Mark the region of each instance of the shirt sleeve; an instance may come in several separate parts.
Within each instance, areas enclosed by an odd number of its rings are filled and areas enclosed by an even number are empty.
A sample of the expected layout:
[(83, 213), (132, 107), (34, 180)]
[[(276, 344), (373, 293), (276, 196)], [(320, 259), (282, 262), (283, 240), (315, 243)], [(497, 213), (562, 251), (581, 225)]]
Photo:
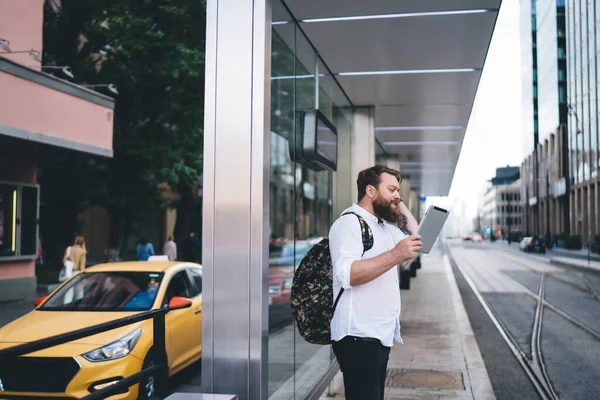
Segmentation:
[(350, 275), (352, 263), (362, 259), (363, 247), (360, 224), (356, 215), (346, 215), (337, 220), (333, 225), (330, 231), (329, 238), (329, 244), (333, 267), (333, 281), (342, 288), (347, 289), (351, 288), (350, 281)]

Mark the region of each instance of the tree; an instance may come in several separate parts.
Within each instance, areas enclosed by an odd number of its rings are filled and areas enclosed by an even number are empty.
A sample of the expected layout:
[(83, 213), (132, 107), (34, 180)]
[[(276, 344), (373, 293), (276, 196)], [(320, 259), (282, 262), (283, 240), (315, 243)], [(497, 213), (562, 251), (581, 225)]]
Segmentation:
[[(204, 83), (205, 3), (193, 0), (62, 0), (58, 11), (48, 1), (45, 8), (44, 43), (44, 59), (46, 64), (71, 66), (77, 83), (86, 84), (114, 84), (117, 88), (114, 127), (113, 158), (90, 157), (82, 167), (85, 171), (64, 171), (69, 175), (84, 174), (89, 184), (74, 202), (96, 204), (107, 208), (111, 215), (109, 247), (122, 248), (126, 236), (137, 234), (146, 225), (153, 223), (165, 208), (174, 205), (179, 209), (178, 219), (186, 220), (202, 164)], [(164, 192), (174, 192), (179, 200), (173, 205)]]

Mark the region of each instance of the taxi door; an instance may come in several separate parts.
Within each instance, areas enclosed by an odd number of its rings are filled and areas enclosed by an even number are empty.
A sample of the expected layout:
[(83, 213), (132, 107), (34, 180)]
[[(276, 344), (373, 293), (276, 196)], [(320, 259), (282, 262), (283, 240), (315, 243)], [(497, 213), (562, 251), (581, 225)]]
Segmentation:
[[(195, 351), (199, 347), (201, 340), (201, 316), (195, 313), (196, 309), (192, 303), (192, 307), (178, 310), (169, 311), (166, 315), (165, 319), (166, 327), (166, 345), (169, 368), (172, 373), (176, 372), (191, 359)], [(168, 304), (171, 298), (176, 296), (188, 298), (194, 297), (195, 291), (195, 286), (191, 279), (187, 269), (183, 269), (173, 275), (167, 287), (163, 304)]]
[(190, 268), (189, 271), (190, 275), (195, 286), (195, 296), (191, 297), (192, 303), (192, 308), (196, 317), (195, 322), (197, 329), (196, 331), (198, 336), (193, 339), (194, 346), (192, 357), (199, 359), (202, 354), (202, 306), (203, 302), (202, 289), (202, 268)]

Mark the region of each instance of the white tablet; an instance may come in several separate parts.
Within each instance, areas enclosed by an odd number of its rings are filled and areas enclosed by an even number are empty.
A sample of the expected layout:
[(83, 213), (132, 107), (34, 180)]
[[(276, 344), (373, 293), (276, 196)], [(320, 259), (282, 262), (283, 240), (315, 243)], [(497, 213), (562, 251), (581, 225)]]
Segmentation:
[(449, 211), (436, 206), (429, 206), (423, 218), (418, 227), (417, 232), (422, 238), (423, 248), (418, 252), (429, 254), (439, 235), (449, 215)]

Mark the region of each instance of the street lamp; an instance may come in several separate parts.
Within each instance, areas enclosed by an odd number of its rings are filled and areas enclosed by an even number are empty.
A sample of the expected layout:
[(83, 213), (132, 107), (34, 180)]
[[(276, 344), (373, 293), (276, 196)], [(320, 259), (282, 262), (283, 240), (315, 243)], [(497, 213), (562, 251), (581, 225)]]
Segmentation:
[(10, 43), (9, 41), (4, 38), (1, 38), (0, 36), (0, 48), (1, 48), (7, 52), (11, 52)]
[(74, 79), (74, 76), (69, 66), (41, 66), (42, 70), (45, 69), (60, 69), (63, 74), (72, 79)]
[(116, 85), (112, 84), (93, 84), (89, 85), (87, 84), (83, 84), (80, 86), (91, 88), (101, 87), (105, 87), (110, 91), (116, 95), (119, 95)]
[(1, 47), (7, 51), (0, 52), (0, 54), (11, 54), (28, 53), (29, 56), (34, 60), (38, 62), (41, 62), (40, 53), (39, 51), (34, 49), (26, 50), (12, 51), (8, 45), (7, 46), (8, 41), (7, 41), (3, 39), (2, 38), (3, 42), (0, 42), (0, 47)]

